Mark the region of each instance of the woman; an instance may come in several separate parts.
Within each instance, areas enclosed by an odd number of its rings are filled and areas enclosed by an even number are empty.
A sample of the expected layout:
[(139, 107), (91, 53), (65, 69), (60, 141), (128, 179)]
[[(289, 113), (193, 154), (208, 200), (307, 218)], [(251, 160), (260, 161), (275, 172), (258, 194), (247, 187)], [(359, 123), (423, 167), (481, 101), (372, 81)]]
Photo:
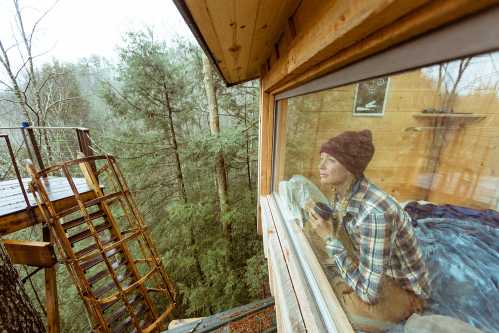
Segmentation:
[(407, 318), (413, 313), (422, 310), (424, 302), (429, 296), (428, 273), (415, 237), (410, 218), (395, 199), (378, 188), (364, 176), (364, 172), (374, 153), (371, 133), (368, 129), (359, 132), (349, 131), (344, 132), (324, 143), (320, 148), (321, 157), (319, 169), (321, 184), (332, 188), (331, 202), (333, 213), (330, 218), (321, 213), (320, 206), (310, 210), (310, 224), (318, 236), (322, 238), (325, 250), (330, 258), (336, 265), (335, 270), (337, 275), (332, 282), (335, 291), (354, 328), (370, 332), (380, 332)]

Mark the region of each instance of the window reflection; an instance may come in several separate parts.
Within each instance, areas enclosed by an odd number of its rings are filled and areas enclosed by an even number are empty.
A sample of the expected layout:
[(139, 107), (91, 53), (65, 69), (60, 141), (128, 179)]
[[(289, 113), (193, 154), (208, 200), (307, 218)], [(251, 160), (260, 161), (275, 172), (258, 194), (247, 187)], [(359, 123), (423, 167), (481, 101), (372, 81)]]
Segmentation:
[[(403, 325), (416, 325), (436, 319), (432, 315), (444, 315), (454, 325), (466, 324), (451, 321), (456, 318), (485, 331), (499, 330), (499, 318), (486, 310), (496, 307), (492, 299), (499, 299), (496, 279), (499, 274), (498, 241), (499, 229), (499, 52), (458, 60), (387, 77), (284, 100), (279, 104), (279, 121), (286, 132), (278, 133), (275, 188), (287, 204), (286, 208), (303, 228), (337, 295), (355, 327), (368, 331), (387, 329), (395, 331)], [(371, 139), (375, 151), (365, 164), (367, 152)], [(413, 312), (422, 312), (423, 316), (404, 323)]]

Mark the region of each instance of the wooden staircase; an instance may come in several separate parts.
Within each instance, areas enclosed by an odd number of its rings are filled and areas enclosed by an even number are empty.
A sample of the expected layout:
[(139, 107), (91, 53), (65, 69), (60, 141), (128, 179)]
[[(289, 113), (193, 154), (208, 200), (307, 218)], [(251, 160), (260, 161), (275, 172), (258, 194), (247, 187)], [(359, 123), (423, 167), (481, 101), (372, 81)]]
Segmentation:
[[(112, 156), (107, 155), (80, 158), (55, 165), (37, 172), (32, 166), (28, 166), (32, 177), (30, 187), (55, 242), (87, 310), (95, 332), (153, 332), (163, 329), (165, 320), (170, 316), (175, 304), (176, 297), (173, 285), (165, 271), (142, 218), (121, 172)], [(74, 195), (74, 205), (67, 209), (58, 212), (48, 195), (50, 189), (45, 179), (54, 173), (65, 177)], [(83, 200), (72, 178), (82, 174), (95, 194), (89, 199)]]

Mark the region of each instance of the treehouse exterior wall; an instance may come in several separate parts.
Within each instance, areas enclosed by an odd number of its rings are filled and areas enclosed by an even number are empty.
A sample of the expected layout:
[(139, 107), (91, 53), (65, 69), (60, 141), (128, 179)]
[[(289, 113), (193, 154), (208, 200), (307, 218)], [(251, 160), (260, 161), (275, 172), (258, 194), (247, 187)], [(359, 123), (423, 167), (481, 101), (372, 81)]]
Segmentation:
[[(261, 87), (259, 161), (259, 193), (263, 201), (272, 193), (272, 177), (284, 177), (282, 168), (285, 125), (276, 119), (276, 107), (280, 106), (279, 112), (291, 108), (287, 100), (276, 102), (276, 95), (344, 67), (352, 63), (439, 27), (495, 5), (495, 2), (441, 1), (423, 4), (416, 10), (400, 11), (398, 17), (405, 15), (402, 19), (386, 22), (387, 26), (372, 25), (368, 35), (365, 39), (349, 44), (340, 39), (327, 40), (319, 38), (314, 32), (333, 31), (340, 26), (333, 20), (320, 21), (328, 15), (328, 10), (309, 11), (302, 27), (286, 27), (278, 46), (279, 54), (272, 54), (267, 62), (261, 66), (260, 83)], [(379, 150), (367, 175), (401, 200), (417, 197), (425, 197), (430, 201), (460, 203), (460, 191), (477, 191), (477, 196), (493, 197), (487, 188), (477, 190), (478, 184), (472, 180), (463, 179), (461, 188), (445, 188), (451, 180), (436, 179), (430, 188), (421, 188), (405, 185), (416, 183), (410, 178), (416, 176), (413, 166), (409, 165), (410, 149), (400, 149), (404, 139), (410, 140), (412, 149), (421, 157), (417, 163), (421, 163), (428, 154), (428, 142), (431, 132), (420, 132), (415, 140), (411, 131), (401, 135), (406, 128), (432, 126), (432, 121), (418, 120), (412, 117), (438, 100), (432, 82), (424, 78), (417, 70), (406, 77), (393, 77), (388, 88), (393, 91), (387, 102), (385, 117), (356, 119), (355, 128), (383, 128), (384, 124), (390, 123), (391, 128), (399, 127), (398, 140), (393, 141), (388, 133), (374, 137)], [(263, 236), (269, 269), (269, 277), (275, 299), (278, 323), (300, 318), (300, 323), (292, 332), (304, 332), (303, 326), (317, 325), (316, 319), (303, 317), (304, 310), (298, 305), (308, 300), (296, 293), (291, 297), (280, 289), (280, 283), (300, 284), (305, 277), (290, 269), (290, 261), (293, 256), (292, 250), (268, 240), (276, 237), (287, 237), (286, 233), (269, 226), (271, 221), (276, 219), (277, 212), (267, 205), (262, 205), (258, 229)], [(497, 167), (493, 162), (490, 147), (497, 146), (497, 138), (493, 133), (487, 134), (482, 128), (497, 128), (497, 115), (488, 115), (484, 119), (472, 124), (468, 123), (453, 134), (454, 143), (465, 142), (469, 145), (475, 145), (477, 135), (489, 136), (480, 141), (485, 145), (473, 150), (471, 146), (463, 147), (472, 153), (457, 165), (451, 148), (442, 151), (439, 172), (443, 174), (452, 170), (465, 173), (467, 168), (475, 170), (479, 169), (482, 176), (488, 173), (492, 175)], [(323, 98), (335, 100), (344, 111), (332, 113), (331, 103), (324, 103), (322, 110), (325, 117), (314, 125), (325, 130), (317, 132), (325, 139), (336, 134), (327, 123), (334, 121), (336, 131), (348, 128), (352, 119), (352, 101), (353, 89), (341, 90)], [(472, 95), (457, 99), (454, 112), (492, 113), (497, 107), (496, 95), (492, 94), (486, 98)], [(352, 330), (338, 302), (333, 299), (329, 301), (335, 309), (331, 317), (337, 326), (337, 332), (348, 332)], [(354, 11), (343, 17), (343, 36), (347, 36), (358, 27), (350, 21)], [(472, 207), (481, 208), (493, 207), (493, 201), (479, 200), (466, 203)], [(400, 173), (383, 174), (386, 163), (397, 163)], [(309, 52), (310, 58), (320, 61), (306, 61), (298, 65), (296, 55), (302, 52)], [(288, 267), (288, 274), (277, 274), (276, 269), (284, 265)], [(281, 256), (270, 255), (274, 246), (280, 246)], [(299, 250), (307, 247), (306, 242), (299, 242), (295, 245)], [(318, 164), (310, 161), (309, 174)], [(298, 306), (285, 308), (279, 304), (297, 304)], [(303, 13), (299, 7), (294, 17)], [(358, 26), (368, 26), (368, 19)], [(375, 23), (376, 14), (369, 18)], [(317, 263), (312, 259), (309, 268)], [(284, 112), (284, 119), (291, 114)], [(301, 24), (295, 19), (293, 24)], [(323, 283), (320, 288), (328, 288)], [(423, 167), (417, 164), (416, 169)]]

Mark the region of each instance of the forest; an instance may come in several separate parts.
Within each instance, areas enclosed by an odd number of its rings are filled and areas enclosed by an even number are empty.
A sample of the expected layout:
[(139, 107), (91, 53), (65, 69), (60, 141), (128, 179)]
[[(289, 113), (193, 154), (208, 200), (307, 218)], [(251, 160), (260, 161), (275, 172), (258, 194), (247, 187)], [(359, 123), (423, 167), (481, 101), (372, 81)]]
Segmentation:
[[(226, 86), (198, 46), (184, 37), (168, 41), (160, 40), (151, 28), (127, 32), (117, 51), (119, 61), (115, 63), (103, 57), (95, 56), (72, 63), (56, 60), (40, 62), (33, 37), (39, 38), (36, 22), (30, 26), (24, 22), (20, 1), (12, 1), (15, 8), (16, 43), (12, 46), (0, 37), (0, 128), (17, 127), (24, 121), (39, 127), (84, 127), (89, 129), (92, 149), (99, 154), (111, 154), (116, 157), (148, 226), (164, 265), (175, 285), (179, 298), (174, 318), (205, 316), (268, 296), (267, 271), (261, 240), (256, 231), (256, 208), (258, 129), (258, 82), (252, 81), (233, 87)], [(83, 305), (64, 266), (60, 264), (56, 267), (62, 331), (88, 331), (89, 325)], [(47, 165), (74, 156), (75, 141), (61, 130), (40, 133), (39, 140)], [(46, 315), (43, 305), (44, 282), (43, 274), (39, 273), (25, 281), (24, 287), (41, 318)], [(0, 181), (16, 177), (6, 150), (3, 145), (0, 149)], [(7, 238), (40, 240), (41, 229), (39, 225), (19, 232)], [(20, 160), (24, 153), (13, 135), (14, 148)], [(32, 268), (17, 267), (22, 279)], [(51, 19), (41, 14), (40, 20)], [(19, 65), (13, 59), (22, 58)]]

